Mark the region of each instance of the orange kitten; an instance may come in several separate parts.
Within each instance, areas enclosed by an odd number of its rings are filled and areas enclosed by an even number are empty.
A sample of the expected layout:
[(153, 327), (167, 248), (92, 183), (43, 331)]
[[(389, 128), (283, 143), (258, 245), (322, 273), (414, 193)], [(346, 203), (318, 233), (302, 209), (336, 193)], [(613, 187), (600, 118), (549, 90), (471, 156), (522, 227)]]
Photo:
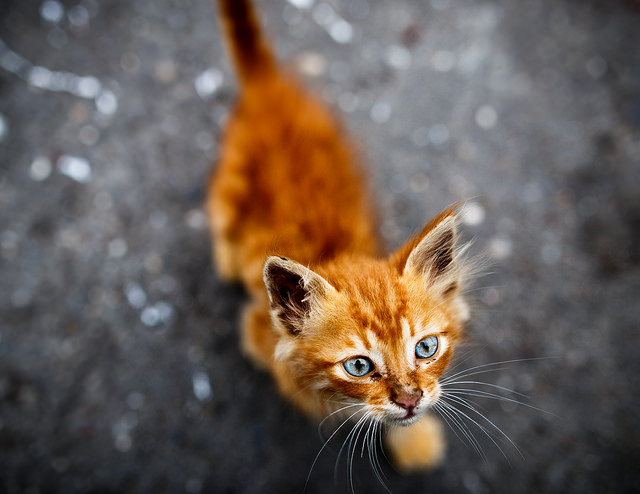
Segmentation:
[(225, 280), (239, 280), (245, 285), (252, 299), (244, 314), (242, 325), (242, 347), (253, 361), (271, 372), (281, 392), (309, 415), (319, 419), (335, 412), (358, 419), (388, 423), (386, 443), (398, 468), (406, 470), (431, 468), (440, 462), (445, 447), (440, 423), (429, 412), (441, 394), (439, 382), (461, 337), (468, 310), (460, 292), (468, 271), (456, 244), (458, 216), (454, 207), (439, 214), (414, 238), (396, 252), (383, 258), (370, 194), (352, 148), (343, 130), (325, 107), (302, 89), (298, 82), (278, 65), (248, 0), (219, 0), (224, 26), (240, 82), (239, 99), (227, 125), (219, 163), (210, 182), (207, 204), (217, 270)]

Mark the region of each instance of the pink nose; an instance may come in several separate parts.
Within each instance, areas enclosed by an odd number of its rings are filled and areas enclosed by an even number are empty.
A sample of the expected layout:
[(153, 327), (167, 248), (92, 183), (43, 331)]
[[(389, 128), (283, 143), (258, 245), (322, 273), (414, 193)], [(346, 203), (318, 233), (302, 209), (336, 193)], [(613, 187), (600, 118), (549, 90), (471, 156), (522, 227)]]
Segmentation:
[(392, 397), (392, 401), (402, 408), (411, 411), (417, 406), (418, 402), (422, 396), (423, 392), (417, 389), (408, 392), (406, 391), (401, 391), (396, 395)]

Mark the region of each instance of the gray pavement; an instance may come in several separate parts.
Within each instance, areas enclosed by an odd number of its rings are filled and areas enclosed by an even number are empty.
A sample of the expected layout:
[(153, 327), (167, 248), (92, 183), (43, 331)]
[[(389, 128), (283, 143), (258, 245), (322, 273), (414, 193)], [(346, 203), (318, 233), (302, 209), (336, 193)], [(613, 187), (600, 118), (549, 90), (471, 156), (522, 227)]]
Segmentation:
[[(305, 492), (311, 493), (350, 492), (348, 468), (339, 433), (312, 463), (323, 446), (316, 427), (278, 397), (269, 377), (251, 367), (238, 351), (237, 320), (245, 296), (240, 288), (221, 284), (210, 264), (210, 247), (201, 203), (206, 182), (236, 87), (220, 41), (216, 16), (209, 0), (136, 0), (3, 1), (0, 10), (0, 493), (258, 493)], [(336, 110), (360, 144), (369, 166), (380, 208), (382, 234), (394, 248), (441, 208), (467, 198), (464, 231), (491, 266), (472, 291), (476, 313), (461, 368), (513, 360), (471, 377), (521, 392), (507, 395), (537, 408), (475, 397), (484, 415), (517, 445), (521, 454), (486, 420), (476, 417), (493, 439), (471, 422), (479, 453), (460, 432), (451, 432), (447, 463), (432, 475), (399, 476), (386, 466), (387, 484), (393, 493), (451, 492), (568, 493), (637, 492), (640, 488), (640, 50), (640, 5), (637, 1), (505, 0), (334, 0), (272, 0), (258, 2), (278, 50)], [(351, 467), (354, 492), (384, 492), (360, 450), (356, 449)]]

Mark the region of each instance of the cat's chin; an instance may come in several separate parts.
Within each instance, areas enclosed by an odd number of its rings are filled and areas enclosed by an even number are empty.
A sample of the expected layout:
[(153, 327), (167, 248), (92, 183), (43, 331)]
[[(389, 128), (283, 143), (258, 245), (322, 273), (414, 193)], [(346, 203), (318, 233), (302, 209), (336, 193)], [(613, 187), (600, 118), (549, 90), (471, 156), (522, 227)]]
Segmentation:
[(395, 416), (391, 417), (387, 417), (385, 421), (390, 425), (397, 426), (407, 426), (411, 425), (417, 421), (423, 414), (417, 414), (410, 412), (405, 415), (400, 417)]

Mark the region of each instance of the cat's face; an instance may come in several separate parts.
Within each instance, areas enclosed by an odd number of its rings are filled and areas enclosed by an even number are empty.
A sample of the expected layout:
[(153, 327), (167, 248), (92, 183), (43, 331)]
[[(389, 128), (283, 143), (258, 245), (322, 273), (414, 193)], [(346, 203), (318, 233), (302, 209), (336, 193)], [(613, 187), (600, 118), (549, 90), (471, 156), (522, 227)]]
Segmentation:
[[(408, 425), (416, 420), (440, 397), (438, 380), (448, 365), (461, 332), (462, 314), (460, 303), (456, 298), (431, 298), (422, 293), (421, 287), (412, 286), (416, 281), (393, 275), (391, 270), (382, 270), (385, 276), (374, 277), (373, 273), (350, 277), (350, 286), (344, 285), (330, 297), (323, 301), (324, 306), (316, 315), (316, 320), (308, 325), (305, 332), (292, 338), (282, 338), (278, 348), (279, 356), (292, 362), (305, 383), (313, 386), (324, 395), (330, 411), (354, 404), (362, 404), (372, 418), (399, 425)], [(359, 411), (357, 407), (345, 408), (346, 413)]]
[(455, 218), (446, 217), (426, 229), (419, 241), (413, 241), (388, 259), (379, 261), (368, 259), (343, 259), (314, 271), (285, 258), (269, 257), (265, 270), (265, 278), (272, 304), (272, 316), (280, 334), (275, 357), (287, 362), (294, 368), (301, 385), (312, 387), (326, 398), (329, 411), (345, 407), (345, 413), (363, 411), (372, 418), (400, 425), (410, 425), (438, 400), (440, 393), (439, 379), (449, 364), (455, 347), (461, 337), (463, 321), (468, 317), (467, 308), (459, 292), (462, 272), (454, 246), (455, 238)]
[(333, 342), (327, 344), (326, 354), (332, 354), (333, 365), (327, 368), (325, 379), (330, 382), (328, 389), (346, 398), (363, 403), (376, 419), (407, 425), (414, 421), (439, 399), (440, 392), (439, 379), (449, 363), (453, 348), (458, 337), (458, 330), (452, 330), (450, 323), (442, 312), (438, 311), (437, 317), (434, 313), (428, 318), (421, 317), (417, 318), (406, 315), (389, 318), (383, 326), (378, 320), (357, 329), (355, 320), (339, 339), (324, 338)]

